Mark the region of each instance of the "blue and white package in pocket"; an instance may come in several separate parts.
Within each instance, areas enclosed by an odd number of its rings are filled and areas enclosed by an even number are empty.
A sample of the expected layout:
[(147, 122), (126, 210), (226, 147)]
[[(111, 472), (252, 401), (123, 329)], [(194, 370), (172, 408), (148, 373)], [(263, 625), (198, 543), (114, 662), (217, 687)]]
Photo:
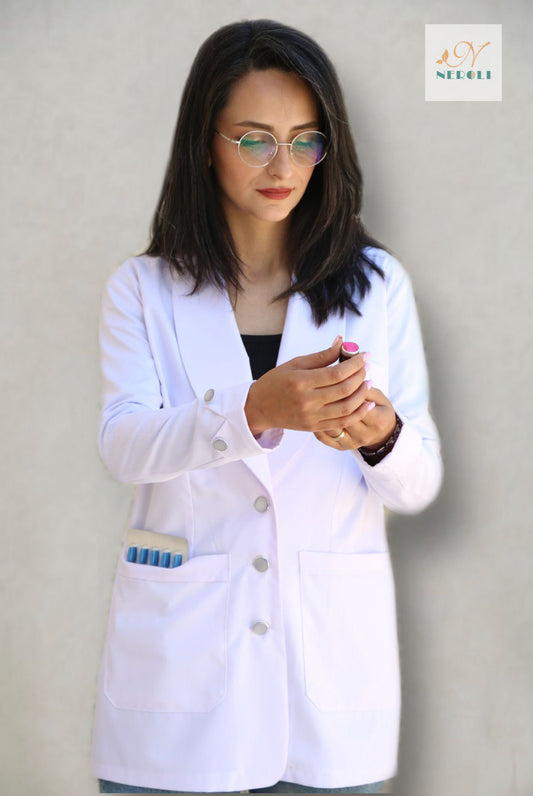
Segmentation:
[(188, 555), (188, 542), (187, 538), (140, 529), (128, 529), (126, 537), (126, 558), (128, 562), (168, 568), (173, 568), (181, 565), (187, 561)]

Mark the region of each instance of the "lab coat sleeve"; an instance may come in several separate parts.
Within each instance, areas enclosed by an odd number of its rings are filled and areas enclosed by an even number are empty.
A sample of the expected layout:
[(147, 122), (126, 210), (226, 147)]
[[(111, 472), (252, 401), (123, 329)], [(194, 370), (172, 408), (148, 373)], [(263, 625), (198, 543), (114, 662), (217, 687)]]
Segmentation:
[(135, 484), (163, 482), (188, 471), (222, 465), (229, 462), (269, 452), (279, 446), (284, 432), (276, 428), (254, 438), (247, 424), (244, 407), (251, 381), (217, 390), (211, 400), (197, 398), (176, 406), (164, 407), (159, 373), (156, 364), (157, 354), (147, 332), (140, 288), (134, 272), (123, 267), (109, 279), (103, 299), (100, 326), (101, 363), (103, 392), (99, 448), (102, 459), (113, 476), (119, 481)]
[(374, 466), (367, 464), (359, 452), (354, 452), (363, 475), (370, 489), (377, 493), (387, 508), (400, 513), (415, 513), (422, 510), (433, 501), (439, 491), (442, 479), (442, 464), (438, 433), (428, 409), (429, 394), (427, 370), (417, 311), (410, 280), (404, 269), (393, 257), (388, 260), (393, 267), (385, 270), (387, 285), (387, 328), (389, 347), (389, 399), (403, 422), (403, 427), (392, 451), (380, 462)]

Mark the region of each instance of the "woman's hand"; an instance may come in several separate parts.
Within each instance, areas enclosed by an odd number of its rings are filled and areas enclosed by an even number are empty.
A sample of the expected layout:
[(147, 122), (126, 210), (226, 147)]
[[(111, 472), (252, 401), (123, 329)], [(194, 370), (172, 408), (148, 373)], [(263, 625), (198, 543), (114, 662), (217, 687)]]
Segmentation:
[(331, 447), (342, 450), (355, 449), (363, 447), (377, 450), (392, 434), (396, 425), (396, 416), (394, 408), (388, 399), (380, 390), (369, 386), (366, 391), (361, 408), (361, 416), (354, 422), (350, 421), (331, 429), (327, 432), (315, 432), (315, 436), (322, 442)]
[(342, 340), (339, 336), (329, 349), (294, 359), (267, 372), (251, 386), (244, 409), (250, 429), (255, 436), (269, 428), (280, 428), (302, 430), (315, 432), (317, 436), (327, 432), (338, 433), (344, 428), (357, 426), (368, 413), (367, 402), (368, 386), (365, 380), (365, 354), (360, 354), (342, 363), (332, 364), (338, 359)]

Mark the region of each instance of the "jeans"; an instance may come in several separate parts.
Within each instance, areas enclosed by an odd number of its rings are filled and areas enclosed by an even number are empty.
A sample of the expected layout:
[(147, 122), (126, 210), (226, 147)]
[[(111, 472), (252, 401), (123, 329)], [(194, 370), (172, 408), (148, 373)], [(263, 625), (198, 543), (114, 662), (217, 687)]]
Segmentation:
[(340, 788), (325, 789), (306, 786), (294, 783), (280, 781), (274, 785), (261, 789), (250, 790), (249, 793), (288, 793), (311, 792), (369, 793), (381, 793), (382, 787), (384, 783), (383, 781), (356, 786), (352, 786)]
[[(351, 787), (347, 787), (334, 789), (324, 789), (316, 788), (281, 781), (267, 788), (250, 790), (249, 793), (285, 793), (308, 792), (333, 792), (356, 793), (381, 793), (384, 781)], [(127, 785), (106, 780), (99, 780), (100, 789), (100, 793), (190, 793), (188, 792), (173, 791)], [(226, 792), (229, 793), (239, 793), (237, 792)]]

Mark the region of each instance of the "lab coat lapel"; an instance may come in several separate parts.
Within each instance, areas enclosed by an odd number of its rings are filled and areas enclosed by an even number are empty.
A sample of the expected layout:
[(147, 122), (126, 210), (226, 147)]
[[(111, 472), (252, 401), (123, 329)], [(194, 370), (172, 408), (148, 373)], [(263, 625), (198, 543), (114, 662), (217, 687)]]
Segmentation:
[(188, 285), (174, 284), (173, 296), (174, 322), (181, 356), (191, 385), (197, 397), (202, 398), (208, 389), (223, 389), (252, 379), (249, 361), (242, 342), (227, 293), (211, 285), (207, 285), (197, 292), (189, 296)]
[[(222, 389), (253, 380), (249, 360), (241, 338), (227, 293), (211, 285), (207, 285), (195, 294), (189, 295), (187, 287), (176, 283), (173, 289), (174, 321), (181, 357), (191, 385), (197, 397), (202, 399), (208, 389)], [(259, 454), (243, 460), (265, 487), (271, 492), (271, 475), (267, 454)]]
[(301, 294), (294, 294), (289, 301), (286, 318), (278, 359), (278, 365), (286, 362), (293, 358), (317, 352), (330, 347), (336, 336), (340, 335), (344, 337), (345, 321), (337, 314), (331, 315), (323, 325), (317, 327), (313, 319), (310, 305)]

